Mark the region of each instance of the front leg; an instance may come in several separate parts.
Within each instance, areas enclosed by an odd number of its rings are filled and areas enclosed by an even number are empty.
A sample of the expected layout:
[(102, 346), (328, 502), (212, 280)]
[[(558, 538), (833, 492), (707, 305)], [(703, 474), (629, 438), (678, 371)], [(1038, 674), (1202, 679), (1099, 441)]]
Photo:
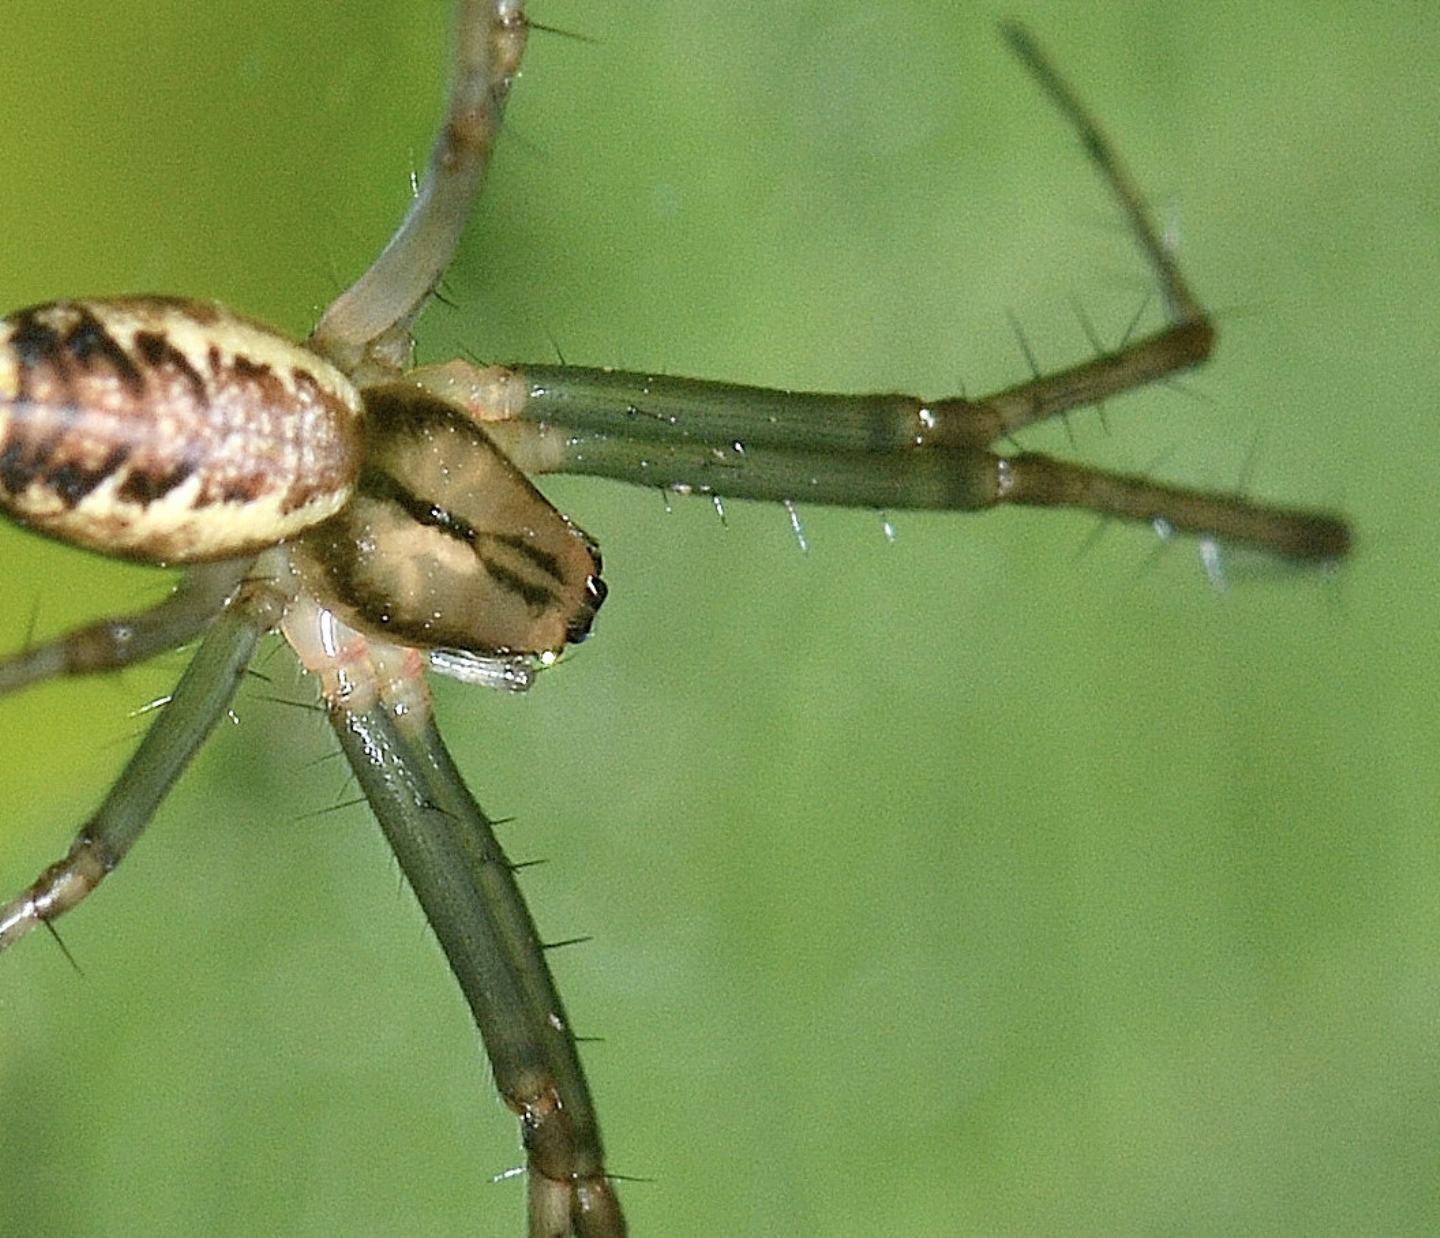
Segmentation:
[(627, 1232), (623, 1213), (606, 1171), (599, 1125), (569, 1020), (544, 958), (544, 947), (492, 825), (463, 782), (434, 723), (420, 652), (367, 639), (304, 597), (286, 618), (285, 634), (306, 667), (318, 675), (333, 730), (363, 792), (422, 907), (470, 1007), (491, 1064), (497, 1091), (520, 1120), (529, 1180), (529, 1232), (532, 1238), (617, 1238)]

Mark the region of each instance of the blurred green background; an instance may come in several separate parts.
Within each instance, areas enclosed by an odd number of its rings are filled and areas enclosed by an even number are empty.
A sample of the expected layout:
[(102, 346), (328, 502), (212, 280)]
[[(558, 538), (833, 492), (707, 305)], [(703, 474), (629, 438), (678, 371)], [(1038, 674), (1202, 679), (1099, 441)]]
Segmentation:
[[(603, 544), (612, 593), (593, 640), (526, 701), (441, 686), (446, 733), (516, 858), (548, 858), (524, 880), (547, 936), (597, 938), (554, 959), (597, 1092), (612, 1157), (637, 1234), (1418, 1233), (1440, 1226), (1440, 858), (1436, 704), (1437, 93), (1440, 12), (1427, 4), (1016, 4), (1095, 108), (1180, 236), (1182, 261), (1223, 324), (1217, 362), (1184, 385), (1114, 402), (1107, 436), (1094, 413), (1025, 435), (1025, 446), (1209, 486), (1247, 485), (1275, 501), (1340, 506), (1357, 521), (1360, 552), (1336, 579), (1258, 577), (1209, 588), (1192, 549), (1115, 528), (1087, 550), (1087, 517), (899, 515), (891, 545), (876, 514), (804, 511), (811, 550), (802, 555), (779, 508), (680, 502), (583, 481), (546, 487)], [(988, 7), (916, 0), (733, 4), (533, 0), (532, 16), (597, 41), (535, 35), (482, 215), (423, 337), (425, 354), (604, 363), (803, 387), (984, 392), (1025, 372), (1004, 314), (1013, 309), (1046, 366), (1086, 354), (1072, 298), (1114, 339), (1141, 297), (1142, 271), (1075, 144), (999, 44)], [(276, 654), (121, 872), (61, 929), (83, 976), (41, 937), (0, 962), (0, 1232), (56, 1234), (520, 1234), (522, 1187), (488, 1182), (520, 1156), (443, 963), (364, 810), (311, 815), (349, 794), (321, 719), (265, 698), (311, 699)], [(380, 243), (403, 207), (438, 106), (447, 3), (255, 6), (152, 1), (69, 6), (10, 0), (1, 98), (0, 299), (8, 306), (82, 292), (169, 291), (211, 296), (298, 332)], [(21, 886), (68, 845), (183, 658), (111, 679), (47, 687), (0, 704), (0, 893)], [(158, 597), (166, 579), (1, 529), (0, 645)]]

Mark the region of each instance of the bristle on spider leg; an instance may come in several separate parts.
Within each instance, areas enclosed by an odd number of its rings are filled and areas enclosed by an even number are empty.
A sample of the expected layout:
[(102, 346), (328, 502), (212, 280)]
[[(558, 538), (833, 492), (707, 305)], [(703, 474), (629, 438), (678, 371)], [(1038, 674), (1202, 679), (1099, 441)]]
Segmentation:
[(38, 592), (32, 599), (28, 614), (24, 635), (20, 647), (22, 653), (28, 653), (34, 646), (34, 641), (40, 609), (40, 597)]
[[(1109, 356), (1110, 352), (1099, 335), (1078, 294), (1072, 294), (1070, 298), (1071, 305), (1087, 341), (1092, 349), (1096, 358), (1103, 358)], [(1103, 432), (1108, 435), (1110, 430), (1105, 399), (1101, 398), (1095, 401), (1095, 407)]]
[(598, 37), (585, 33), (538, 22), (527, 18), (528, 28), (533, 32), (559, 37), (570, 41), (599, 46), (602, 41)]
[(44, 924), (49, 935), (75, 974), (83, 978), (85, 974), (74, 955), (53, 923), (47, 919)]
[(553, 941), (541, 942), (541, 948), (547, 952), (552, 952), (570, 947), (588, 943), (594, 940), (593, 935), (579, 935), (574, 937)]
[(318, 819), (340, 813), (352, 808), (368, 805), (367, 799), (361, 795), (293, 815), (290, 819), (292, 824), (296, 824), (306, 821)]
[(1102, 515), (1096, 519), (1092, 528), (1078, 544), (1071, 557), (1071, 563), (1079, 563), (1088, 558), (1096, 549), (1115, 522), (1112, 518)]
[(1071, 308), (1089, 345), (1097, 356), (1106, 356), (1109, 351), (1100, 338), (1096, 329), (1078, 294), (1072, 292), (1069, 298)]
[(1033, 379), (1038, 380), (1042, 377), (1042, 371), (1030, 342), (1014, 310), (1007, 307), (1006, 312), (1007, 320), (1029, 368)]
[(809, 553), (809, 544), (796, 504), (790, 499), (782, 500), (782, 505), (787, 515), (792, 534), (803, 555)]
[[(1045, 375), (1031, 345), (1030, 340), (1013, 309), (1006, 308), (1005, 314), (1012, 332), (1030, 369), (1031, 383), (1041, 383), (1044, 379)], [(1070, 423), (1070, 409), (1059, 409), (1060, 423), (1066, 428), (1066, 437), (1072, 449), (1076, 442), (1076, 433)]]
[(1147, 288), (1131, 318), (1128, 322), (1117, 343), (1115, 351), (1120, 351), (1126, 348), (1130, 342), (1153, 298), (1155, 290), (1152, 284)]

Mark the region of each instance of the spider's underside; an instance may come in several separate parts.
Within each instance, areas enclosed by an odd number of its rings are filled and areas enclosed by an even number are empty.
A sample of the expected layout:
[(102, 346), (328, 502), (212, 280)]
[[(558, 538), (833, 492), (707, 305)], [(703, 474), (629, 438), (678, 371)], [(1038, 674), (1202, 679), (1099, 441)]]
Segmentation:
[[(358, 516), (353, 490), (394, 519), (397, 540), (414, 534), (399, 514), (441, 539), (441, 551), (475, 543), (461, 528), (520, 543), (519, 560), (477, 569), (501, 582), (526, 566), (547, 572), (529, 536), (554, 513), (524, 496), (517, 526), (486, 528), (456, 509), (460, 499), (400, 501), (355, 458), (341, 499), (293, 549), (267, 549), (254, 563), (226, 561), (294, 534), (292, 527), (187, 554), (168, 540), (147, 541), (145, 530), (188, 485), (180, 512), (195, 515), (203, 465), (176, 482), (176, 463), (139, 473), (129, 444), (122, 460), (108, 430), (87, 430), (67, 449), (73, 423), (36, 429), (28, 408), (67, 407), (79, 378), (111, 380), (135, 365), (142, 391), (177, 363), (131, 338), (117, 351), (101, 305), (98, 331), (52, 328), (48, 349), (69, 367), (43, 400), (20, 384), (39, 354), (22, 350), (4, 392), (10, 402), (0, 424), (0, 492), (20, 518), (44, 528), (47, 502), (57, 515), (56, 536), (155, 560), (205, 559), (171, 602), (121, 625), (102, 625), (19, 656), (0, 670), (0, 687), (11, 688), (56, 673), (118, 666), (206, 634), (172, 701), (67, 857), (10, 905), (0, 920), (0, 946), (74, 905), (118, 862), (228, 702), (260, 635), (279, 624), (306, 666), (318, 673), (338, 736), (471, 1001), (503, 1095), (522, 1117), (529, 1159), (533, 1233), (606, 1234), (623, 1228), (569, 1029), (506, 862), (433, 729), (422, 676), (425, 644), (478, 675), (521, 676), (585, 629), (573, 620), (593, 573), (550, 571), (578, 592), (565, 608), (532, 580), (509, 589), (543, 631), (460, 634), (448, 628), (434, 641), (358, 596), (354, 570), (331, 570), (345, 547), (383, 538), (343, 527)], [(1173, 324), (1112, 354), (980, 400), (801, 396), (709, 383), (553, 367), (489, 369), (458, 362), (408, 373), (410, 327), (450, 257), (479, 182), (526, 36), (520, 3), (462, 3), (455, 95), (424, 189), (407, 223), (375, 266), (325, 313), (308, 346), (369, 392), (407, 390), (411, 398), (465, 411), (438, 422), (442, 435), (478, 444), (467, 459), (497, 443), (526, 471), (590, 472), (665, 487), (781, 500), (972, 509), (1000, 502), (1082, 506), (1308, 562), (1331, 562), (1346, 553), (1349, 533), (1338, 519), (1104, 474), (1037, 455), (994, 456), (990, 444), (1023, 426), (1205, 360), (1212, 329), (1155, 233), (1114, 156), (1020, 31), (1008, 31), (1013, 44), (1074, 120), (1113, 186), (1161, 286)], [(117, 493), (125, 487), (135, 519), (93, 535), (64, 525), (89, 504), (114, 526)], [(419, 559), (388, 551), (373, 562), (402, 577)], [(388, 579), (383, 591), (395, 606), (412, 586)], [(234, 506), (250, 512), (255, 498), (236, 494)], [(468, 615), (486, 612), (472, 598), (459, 607)]]

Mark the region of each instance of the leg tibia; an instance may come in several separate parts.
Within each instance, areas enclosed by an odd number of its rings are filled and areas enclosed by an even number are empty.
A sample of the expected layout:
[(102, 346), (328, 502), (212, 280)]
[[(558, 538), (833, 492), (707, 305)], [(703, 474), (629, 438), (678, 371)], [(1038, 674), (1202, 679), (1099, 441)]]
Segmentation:
[[(619, 1204), (606, 1175), (598, 1124), (567, 1018), (544, 958), (544, 949), (491, 824), (462, 782), (426, 710), (394, 707), (388, 688), (367, 698), (329, 699), (331, 721), (343, 750), (471, 1008), (504, 1102), (519, 1117), (530, 1182), (531, 1233), (616, 1238), (626, 1232)], [(396, 682), (387, 668), (375, 667), (375, 683)]]

